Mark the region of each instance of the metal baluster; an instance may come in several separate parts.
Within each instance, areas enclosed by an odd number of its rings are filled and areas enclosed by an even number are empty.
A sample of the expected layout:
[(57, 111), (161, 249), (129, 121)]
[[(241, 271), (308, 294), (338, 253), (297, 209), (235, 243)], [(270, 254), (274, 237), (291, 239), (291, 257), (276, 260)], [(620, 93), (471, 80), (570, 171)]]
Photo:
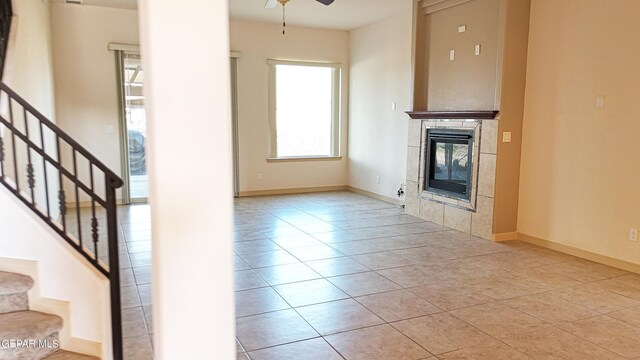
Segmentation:
[[(76, 213), (78, 225), (78, 235), (79, 245), (82, 249), (82, 235), (81, 216), (81, 212), (79, 199), (79, 195), (78, 184), (74, 183), (75, 187), (76, 209)], [(73, 149), (73, 165), (74, 177), (79, 180), (77, 172), (77, 160), (76, 151), (77, 150)]]
[[(43, 160), (44, 182), (45, 194), (46, 202), (47, 218), (50, 219), (51, 217), (50, 212), (49, 189), (48, 184), (47, 163), (46, 158), (47, 157), (43, 156)], [(43, 130), (43, 123), (41, 122), (39, 123), (40, 129), (40, 134), (41, 146), (44, 153), (46, 153)]]
[[(31, 150), (30, 146), (28, 142), (26, 142), (27, 150), (27, 183), (30, 190), (31, 199), (31, 203), (35, 206), (35, 195), (34, 191), (35, 183), (35, 178), (31, 155)], [(26, 110), (23, 106), (23, 113), (25, 128), (25, 135), (28, 141), (30, 139), (29, 134), (28, 115)]]
[(5, 171), (4, 168), (4, 141), (2, 137), (0, 137), (0, 180), (3, 180)]
[[(91, 204), (92, 202), (92, 223), (91, 221), (92, 229), (92, 237), (94, 244), (94, 260), (98, 263), (98, 240), (99, 236), (98, 229), (98, 223), (96, 217), (96, 209), (95, 200), (92, 196)], [(90, 162), (90, 186), (91, 190), (95, 195), (94, 185), (93, 166)]]
[(12, 101), (11, 97), (9, 97), (8, 108), (9, 106), (9, 119), (11, 126), (12, 124), (13, 129), (11, 129), (12, 137), (13, 162), (16, 191), (19, 195), (20, 189), (18, 171), (16, 152), (16, 147), (15, 143), (16, 139), (15, 132), (15, 128), (13, 120)]
[[(65, 194), (63, 188), (63, 175), (61, 169), (59, 171), (59, 191), (58, 196), (60, 213), (62, 220), (62, 226), (65, 233), (66, 233), (66, 209), (67, 211), (66, 203), (66, 199)], [(63, 167), (62, 163), (60, 145), (60, 137), (56, 134), (57, 159), (60, 167), (61, 168)]]

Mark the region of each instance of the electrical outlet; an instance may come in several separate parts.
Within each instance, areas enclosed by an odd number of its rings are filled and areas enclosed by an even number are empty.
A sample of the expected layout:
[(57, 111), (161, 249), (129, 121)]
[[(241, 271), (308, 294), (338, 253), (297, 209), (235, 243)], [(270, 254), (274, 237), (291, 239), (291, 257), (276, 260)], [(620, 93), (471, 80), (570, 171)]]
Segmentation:
[(638, 240), (638, 229), (632, 228), (631, 228), (629, 232), (629, 240), (632, 241), (637, 242)]
[(381, 178), (380, 176), (376, 176), (376, 183), (379, 184), (381, 183)]
[(402, 184), (400, 184), (400, 186), (397, 192), (397, 196), (398, 198), (402, 198), (403, 195), (404, 197), (405, 192), (404, 187), (405, 187), (404, 183)]
[(260, 172), (258, 172), (257, 175), (257, 180), (262, 180), (263, 178), (263, 174)]

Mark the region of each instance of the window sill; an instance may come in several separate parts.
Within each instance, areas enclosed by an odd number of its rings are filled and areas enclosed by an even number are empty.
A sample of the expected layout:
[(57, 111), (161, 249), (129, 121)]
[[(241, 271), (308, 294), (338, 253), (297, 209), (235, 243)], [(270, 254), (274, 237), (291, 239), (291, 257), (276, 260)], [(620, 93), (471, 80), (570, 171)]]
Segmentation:
[(268, 163), (291, 162), (299, 162), (320, 161), (338, 161), (342, 160), (342, 156), (311, 156), (307, 157), (304, 156), (300, 157), (287, 157), (267, 158)]

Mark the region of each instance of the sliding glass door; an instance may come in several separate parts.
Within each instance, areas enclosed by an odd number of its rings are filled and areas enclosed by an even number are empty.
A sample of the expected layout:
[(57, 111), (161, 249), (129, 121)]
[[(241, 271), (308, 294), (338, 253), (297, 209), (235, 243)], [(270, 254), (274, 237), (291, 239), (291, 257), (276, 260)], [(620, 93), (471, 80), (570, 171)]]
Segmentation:
[(144, 105), (145, 100), (144, 93), (144, 71), (139, 53), (118, 51), (119, 75), (119, 80), (121, 84), (121, 128), (122, 148), (121, 146), (123, 169), (123, 177), (125, 181), (125, 187), (123, 191), (123, 200), (128, 203), (135, 202), (146, 202), (148, 195), (148, 178), (146, 156), (146, 141), (147, 137), (146, 116)]

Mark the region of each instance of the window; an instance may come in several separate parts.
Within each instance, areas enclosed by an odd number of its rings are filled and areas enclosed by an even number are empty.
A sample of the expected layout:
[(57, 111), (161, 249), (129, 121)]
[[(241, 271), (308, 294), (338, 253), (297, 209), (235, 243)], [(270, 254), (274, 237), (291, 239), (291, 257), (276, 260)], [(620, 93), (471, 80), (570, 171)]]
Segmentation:
[(340, 98), (341, 66), (337, 64), (331, 64), (269, 60), (270, 70), (270, 124), (271, 132), (270, 157), (279, 159), (294, 158), (312, 158), (335, 157), (339, 156), (340, 130)]

